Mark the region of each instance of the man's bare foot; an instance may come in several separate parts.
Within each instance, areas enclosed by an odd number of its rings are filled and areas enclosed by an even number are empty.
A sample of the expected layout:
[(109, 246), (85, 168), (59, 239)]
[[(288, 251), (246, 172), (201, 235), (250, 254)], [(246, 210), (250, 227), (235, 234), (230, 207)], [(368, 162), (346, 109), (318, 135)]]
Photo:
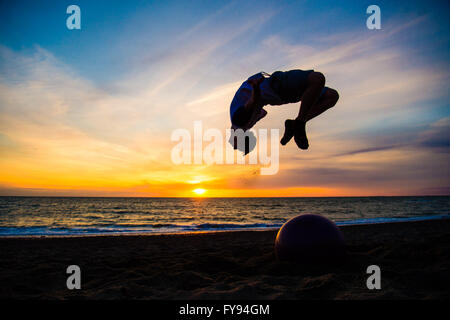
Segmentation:
[(294, 136), (295, 130), (295, 120), (292, 120), (289, 119), (285, 120), (285, 129), (284, 134), (280, 142), (282, 145), (286, 145), (292, 138)]
[(301, 121), (297, 119), (295, 121), (295, 128), (294, 139), (298, 147), (303, 150), (307, 150), (309, 146), (309, 145), (306, 133), (306, 122)]

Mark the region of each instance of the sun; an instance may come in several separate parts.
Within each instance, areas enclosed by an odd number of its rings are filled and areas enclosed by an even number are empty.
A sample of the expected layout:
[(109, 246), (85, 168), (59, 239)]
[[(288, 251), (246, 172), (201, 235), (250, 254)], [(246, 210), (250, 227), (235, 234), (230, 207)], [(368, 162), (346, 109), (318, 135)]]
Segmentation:
[(207, 190), (200, 188), (198, 188), (191, 191), (193, 192), (197, 195), (203, 195)]

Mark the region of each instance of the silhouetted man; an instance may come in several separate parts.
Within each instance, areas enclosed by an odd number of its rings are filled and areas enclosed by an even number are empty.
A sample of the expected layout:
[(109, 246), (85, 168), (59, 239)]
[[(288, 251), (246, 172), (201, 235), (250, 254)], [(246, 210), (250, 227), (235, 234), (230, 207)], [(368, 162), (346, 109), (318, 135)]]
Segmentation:
[[(338, 92), (332, 88), (325, 87), (325, 78), (322, 73), (311, 70), (291, 70), (286, 72), (280, 71), (276, 71), (272, 75), (262, 72), (252, 76), (243, 83), (236, 93), (231, 103), (230, 110), (230, 116), (232, 125), (232, 129), (242, 129), (245, 131), (253, 127), (257, 121), (265, 117), (267, 113), (263, 108), (266, 105), (280, 105), (290, 103), (301, 102), (299, 113), (296, 119), (289, 119), (285, 120), (285, 131), (280, 143), (285, 146), (293, 137), (299, 149), (308, 149), (309, 145), (306, 133), (306, 122), (319, 115), (336, 104), (339, 98)], [(236, 139), (233, 146), (236, 148)], [(248, 153), (248, 149), (244, 153)]]

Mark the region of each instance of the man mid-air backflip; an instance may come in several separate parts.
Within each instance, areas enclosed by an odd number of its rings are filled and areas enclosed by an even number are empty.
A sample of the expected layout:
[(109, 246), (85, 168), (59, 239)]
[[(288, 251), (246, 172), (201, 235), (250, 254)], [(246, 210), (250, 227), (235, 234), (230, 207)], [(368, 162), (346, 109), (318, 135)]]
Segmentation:
[[(291, 70), (285, 72), (277, 71), (270, 75), (262, 72), (252, 76), (243, 83), (236, 93), (231, 103), (230, 110), (232, 129), (242, 129), (246, 131), (255, 125), (256, 122), (265, 117), (267, 113), (263, 108), (266, 105), (280, 105), (290, 103), (301, 102), (299, 113), (296, 119), (289, 119), (285, 120), (285, 131), (280, 143), (285, 146), (293, 137), (299, 149), (308, 149), (309, 145), (306, 133), (306, 122), (319, 115), (336, 104), (339, 98), (338, 92), (332, 88), (325, 87), (325, 78), (322, 73), (311, 70)], [(237, 149), (236, 140), (234, 140), (234, 148)], [(246, 149), (245, 154), (248, 153)]]

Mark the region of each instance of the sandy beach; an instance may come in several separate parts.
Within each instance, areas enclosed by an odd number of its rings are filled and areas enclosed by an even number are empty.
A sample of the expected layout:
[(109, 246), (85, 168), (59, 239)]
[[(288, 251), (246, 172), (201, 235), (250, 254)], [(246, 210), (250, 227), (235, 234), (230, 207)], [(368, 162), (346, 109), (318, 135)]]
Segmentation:
[[(185, 234), (75, 237), (0, 238), (0, 299), (7, 299), (446, 299), (450, 298), (450, 220), (382, 224), (347, 226), (341, 228), (347, 243), (348, 259), (344, 264), (337, 266), (327, 266), (305, 267), (296, 263), (278, 262), (274, 256), (273, 245), (277, 230), (263, 231), (245, 231)], [(74, 264), (81, 267), (82, 290), (71, 290), (66, 289), (66, 267)], [(374, 264), (381, 268), (381, 290), (368, 290), (366, 286), (366, 267)]]

